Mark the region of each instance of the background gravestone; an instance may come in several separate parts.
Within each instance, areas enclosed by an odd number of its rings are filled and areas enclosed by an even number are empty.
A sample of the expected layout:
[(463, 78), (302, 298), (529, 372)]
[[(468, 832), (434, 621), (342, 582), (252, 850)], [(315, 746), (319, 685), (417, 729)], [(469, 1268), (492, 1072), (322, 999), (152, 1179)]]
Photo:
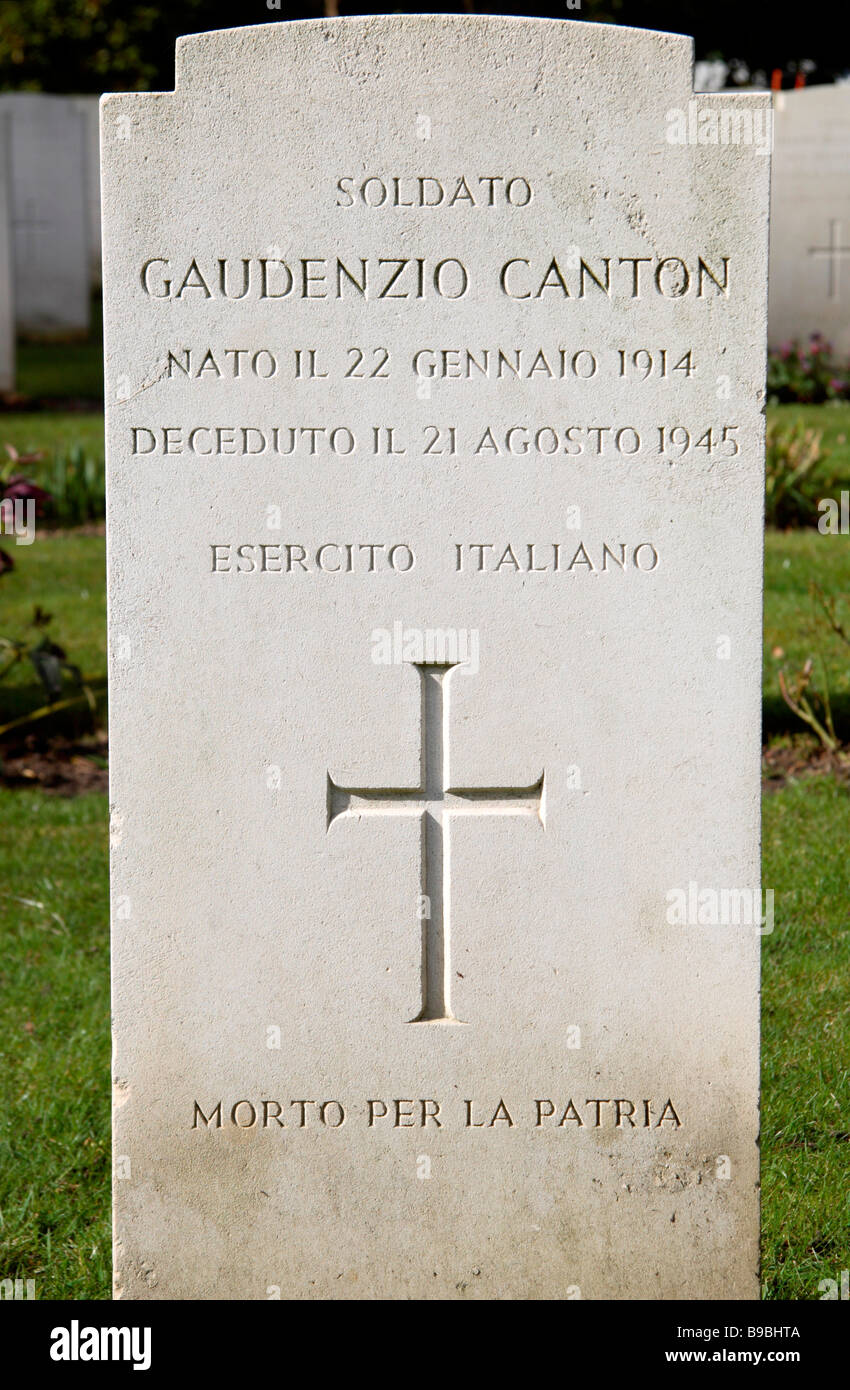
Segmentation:
[(81, 336), (88, 332), (90, 275), (88, 230), (86, 133), (83, 118), (71, 98), (25, 93), (0, 95), (0, 112), (10, 116), (11, 140), (16, 322), (19, 332), (32, 337), (57, 338)]
[(838, 354), (850, 358), (850, 88), (836, 84), (777, 93), (775, 100), (773, 173), (771, 190), (769, 333), (771, 345), (820, 333), (830, 341)]
[(97, 96), (81, 95), (70, 99), (83, 119), (86, 144), (86, 189), (90, 274), (92, 288), (99, 289), (102, 281), (101, 262), (100, 150), (100, 123), (99, 100)]
[[(721, 894), (757, 894), (759, 869), (761, 528), (768, 161), (748, 145), (671, 144), (669, 114), (692, 98), (689, 39), (582, 23), (434, 16), (309, 22), (192, 36), (178, 42), (175, 93), (112, 95), (102, 101), (110, 625), (116, 1292), (126, 1298), (748, 1298), (758, 1296), (758, 928), (711, 917)], [(721, 94), (699, 98), (711, 109), (766, 113), (769, 97)]]
[(15, 344), (14, 291), (12, 249), (11, 191), (10, 135), (8, 117), (0, 113), (0, 391), (13, 391), (15, 384)]

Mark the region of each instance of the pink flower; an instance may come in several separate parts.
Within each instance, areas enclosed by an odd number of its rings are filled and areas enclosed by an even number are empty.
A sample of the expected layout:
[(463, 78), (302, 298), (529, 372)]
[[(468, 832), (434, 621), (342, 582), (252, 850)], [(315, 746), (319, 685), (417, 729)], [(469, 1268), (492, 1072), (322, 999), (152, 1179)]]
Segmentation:
[(35, 504), (36, 515), (42, 516), (45, 504), (51, 500), (51, 495), (46, 491), (22, 475), (13, 475), (7, 482), (3, 489), (3, 502), (28, 501), (32, 500)]

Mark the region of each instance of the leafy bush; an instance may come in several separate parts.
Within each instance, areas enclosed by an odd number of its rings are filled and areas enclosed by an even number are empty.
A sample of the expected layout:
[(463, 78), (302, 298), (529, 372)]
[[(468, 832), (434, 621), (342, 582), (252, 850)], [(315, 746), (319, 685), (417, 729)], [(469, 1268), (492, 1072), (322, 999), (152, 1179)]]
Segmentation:
[(37, 517), (47, 516), (50, 521), (65, 526), (74, 526), (103, 519), (105, 512), (105, 475), (102, 461), (88, 454), (78, 445), (56, 454), (51, 465), (41, 468), (40, 474), (49, 487), (44, 488), (17, 470), (28, 465), (43, 464), (44, 452), (20, 454), (11, 444), (5, 444), (8, 459), (0, 468), (0, 508), (6, 503), (33, 500)]
[(79, 445), (55, 456), (49, 478), (51, 499), (50, 516), (62, 525), (71, 526), (102, 519), (105, 514), (105, 480), (103, 462), (89, 455)]
[[(20, 455), (14, 447), (6, 444), (8, 458), (0, 467), (0, 517), (5, 531), (11, 531), (15, 523), (15, 503), (32, 504), (35, 516), (42, 516), (51, 500), (50, 494), (23, 474), (13, 470), (41, 460), (43, 456), (40, 452)], [(4, 569), (12, 568), (13, 564), (7, 555)]]
[(788, 342), (769, 352), (767, 378), (768, 399), (773, 403), (817, 404), (832, 400), (850, 400), (850, 363), (838, 361), (833, 355), (832, 346), (817, 332), (803, 345), (796, 341)]
[(0, 636), (0, 682), (21, 662), (28, 661), (39, 679), (47, 701), (45, 705), (0, 727), (0, 735), (37, 720), (80, 701), (85, 701), (91, 710), (95, 710), (95, 700), (78, 667), (69, 661), (64, 650), (47, 636), (46, 631), (53, 617), (36, 605), (29, 626), (30, 632), (19, 638)]
[[(792, 712), (814, 732), (823, 747), (831, 754), (839, 753), (842, 748), (841, 740), (836, 733), (827, 666), (821, 650), (820, 657), (821, 679), (815, 684), (815, 663), (813, 658), (808, 658), (798, 673), (788, 676), (783, 668), (777, 673), (781, 696)], [(817, 642), (820, 647), (824, 633), (829, 637), (837, 637), (846, 649), (850, 647), (850, 632), (839, 611), (839, 603), (835, 596), (825, 594), (819, 585), (811, 580), (808, 593), (819, 611)]]
[(782, 529), (810, 524), (815, 520), (818, 500), (834, 486), (835, 478), (818, 471), (830, 456), (821, 446), (822, 432), (797, 424), (783, 427), (775, 423), (768, 425), (766, 436), (765, 481), (765, 519), (767, 524)]

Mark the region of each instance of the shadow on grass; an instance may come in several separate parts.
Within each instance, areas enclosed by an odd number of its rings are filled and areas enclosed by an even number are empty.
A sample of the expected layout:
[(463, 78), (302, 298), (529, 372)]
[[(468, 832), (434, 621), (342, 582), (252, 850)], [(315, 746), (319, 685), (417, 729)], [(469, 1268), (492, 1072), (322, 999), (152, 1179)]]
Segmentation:
[[(808, 725), (794, 714), (778, 692), (765, 691), (762, 704), (762, 735), (764, 744), (783, 736), (813, 732)], [(842, 744), (850, 745), (850, 692), (833, 696), (832, 701), (832, 714), (836, 735)], [(817, 709), (816, 715), (820, 720), (822, 712)]]
[[(107, 691), (105, 678), (86, 683), (94, 700), (94, 710), (83, 694), (67, 684), (55, 710), (36, 719), (29, 718), (47, 705), (44, 689), (37, 683), (0, 687), (0, 730), (11, 724), (16, 726), (0, 736), (0, 758), (4, 747), (18, 745), (25, 738), (33, 736), (39, 744), (45, 744), (55, 737), (78, 739), (105, 726), (107, 717)], [(73, 705), (62, 703), (79, 696)]]

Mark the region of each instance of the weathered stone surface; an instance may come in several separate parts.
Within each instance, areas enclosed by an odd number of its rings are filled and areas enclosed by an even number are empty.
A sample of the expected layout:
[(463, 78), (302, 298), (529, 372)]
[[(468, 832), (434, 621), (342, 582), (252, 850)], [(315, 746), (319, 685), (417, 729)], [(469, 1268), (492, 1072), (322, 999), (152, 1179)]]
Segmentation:
[[(176, 92), (110, 96), (102, 101), (109, 488), (113, 950), (115, 1022), (116, 1292), (126, 1298), (747, 1298), (757, 1296), (758, 923), (733, 925), (758, 898), (762, 455), (768, 164), (750, 145), (671, 144), (668, 114), (691, 100), (691, 43), (682, 37), (576, 23), (468, 17), (399, 17), (291, 24), (194, 36), (178, 42)], [(767, 97), (722, 94), (699, 102), (765, 113)]]
[(828, 85), (778, 93), (775, 98), (773, 175), (771, 196), (769, 334), (772, 346), (787, 340), (804, 340), (817, 333), (825, 337), (844, 358), (850, 356), (850, 93), (845, 85)]

